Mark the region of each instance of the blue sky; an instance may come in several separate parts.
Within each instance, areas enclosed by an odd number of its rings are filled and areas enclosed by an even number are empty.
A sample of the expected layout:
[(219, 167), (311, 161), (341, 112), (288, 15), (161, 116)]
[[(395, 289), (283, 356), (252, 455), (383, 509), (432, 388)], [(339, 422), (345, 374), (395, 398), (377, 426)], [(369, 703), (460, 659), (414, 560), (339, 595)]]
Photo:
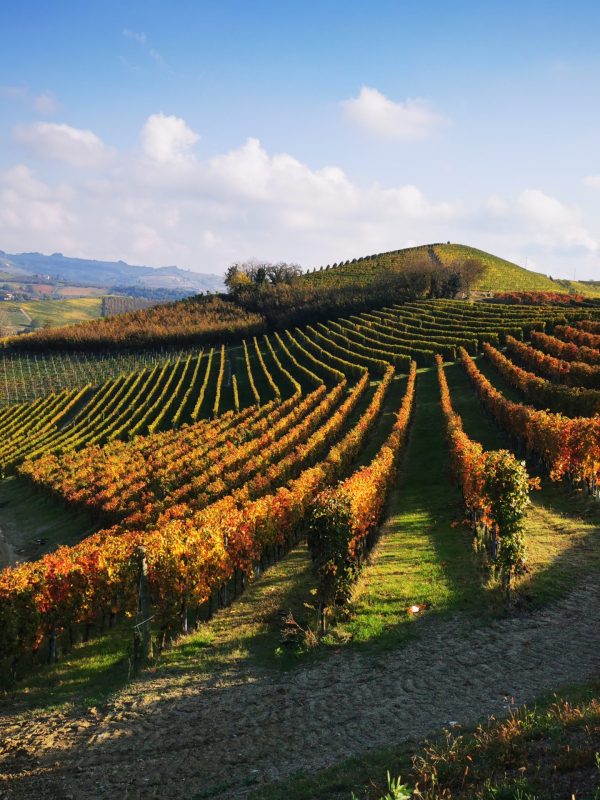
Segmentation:
[(221, 271), (232, 261), (249, 257), (294, 260), (307, 267), (422, 242), (451, 240), (474, 244), (551, 274), (600, 279), (599, 8), (594, 3), (288, 2), (23, 2), (0, 9), (0, 250), (37, 250), (158, 265), (172, 263), (202, 271)]

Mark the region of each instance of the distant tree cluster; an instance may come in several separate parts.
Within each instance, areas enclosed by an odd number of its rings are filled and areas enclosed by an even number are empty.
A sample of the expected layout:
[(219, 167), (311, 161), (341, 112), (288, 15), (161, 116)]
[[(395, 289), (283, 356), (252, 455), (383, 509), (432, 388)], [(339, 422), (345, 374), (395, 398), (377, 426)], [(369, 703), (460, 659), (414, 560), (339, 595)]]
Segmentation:
[(236, 295), (240, 292), (251, 289), (258, 290), (266, 286), (276, 286), (284, 284), (291, 284), (298, 280), (303, 273), (302, 269), (299, 265), (282, 262), (273, 263), (249, 260), (245, 262), (235, 263), (228, 267), (225, 278), (225, 284), (231, 294)]
[(417, 299), (451, 298), (465, 296), (486, 267), (473, 257), (443, 265), (430, 247), (402, 251), (402, 262), (382, 265), (376, 256), (306, 274), (298, 264), (281, 262), (249, 261), (231, 264), (226, 273), (227, 295), (201, 295), (183, 300), (72, 326), (40, 330), (8, 340), (8, 346), (16, 349), (39, 350), (51, 349), (74, 350), (97, 350), (189, 344), (193, 342), (217, 344), (256, 334), (270, 327), (278, 329), (312, 323)]

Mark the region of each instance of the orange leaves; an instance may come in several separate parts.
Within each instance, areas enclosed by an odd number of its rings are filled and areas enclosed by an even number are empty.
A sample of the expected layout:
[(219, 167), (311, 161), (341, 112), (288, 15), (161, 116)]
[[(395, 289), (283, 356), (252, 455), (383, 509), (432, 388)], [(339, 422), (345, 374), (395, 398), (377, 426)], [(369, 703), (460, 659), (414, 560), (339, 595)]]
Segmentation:
[(351, 555), (353, 558), (359, 541), (369, 534), (378, 523), (386, 500), (388, 490), (393, 479), (398, 458), (405, 441), (413, 407), (416, 376), (416, 363), (412, 362), (405, 393), (395, 424), (389, 436), (369, 465), (356, 471), (338, 487), (338, 491), (348, 498), (352, 515), (353, 538), (350, 544)]
[(441, 398), (441, 405), (446, 424), (447, 435), (449, 443), (453, 474), (462, 491), (466, 509), (473, 518), (485, 518), (489, 516), (490, 505), (484, 494), (485, 466), (485, 454), (482, 446), (468, 437), (463, 430), (460, 416), (456, 414), (452, 406), (449, 389), (444, 371), (442, 358), (437, 354), (436, 359)]
[[(155, 616), (166, 631), (179, 624), (182, 607), (200, 604), (238, 569), (248, 572), (267, 546), (283, 542), (292, 536), (312, 500), (355, 457), (380, 409), (395, 372), (391, 366), (360, 418), (320, 462), (315, 463), (337, 437), (369, 384), (365, 374), (347, 395), (345, 381), (328, 392), (324, 387), (302, 399), (297, 396), (276, 407), (267, 406), (264, 413), (255, 411), (241, 418), (239, 436), (236, 428), (202, 423), (177, 431), (85, 451), (65, 459), (65, 475), (61, 474), (61, 459), (49, 458), (30, 465), (29, 474), (56, 490), (86, 499), (86, 482), (102, 495), (102, 505), (126, 498), (121, 507), (130, 511), (127, 522), (94, 535), (72, 548), (64, 548), (34, 564), (26, 564), (0, 574), (0, 620), (7, 632), (7, 653), (32, 647), (51, 623), (59, 628), (71, 621), (88, 619), (116, 605), (128, 614), (137, 609), (136, 589), (139, 564), (135, 551), (144, 544)], [(214, 483), (230, 480), (219, 472), (246, 463), (249, 428), (274, 453), (281, 443), (283, 458), (241, 487), (199, 509), (190, 500), (189, 487), (200, 493), (207, 492), (202, 470), (189, 470), (197, 450), (199, 466), (210, 451), (215, 459)], [(385, 472), (387, 461), (374, 462), (369, 478)], [(406, 425), (409, 412), (406, 397), (396, 426)], [(135, 480), (126, 480), (127, 457), (134, 465)], [(22, 614), (28, 615), (26, 632), (18, 634)], [(254, 490), (272, 492), (257, 498), (249, 488), (255, 478)], [(298, 476), (278, 488), (274, 487), (291, 473)], [(179, 487), (184, 490), (178, 502), (172, 502)], [(414, 369), (408, 384), (414, 386)], [(170, 464), (174, 474), (164, 471)]]
[(563, 360), (519, 341), (507, 335), (506, 340), (508, 351), (529, 369), (537, 371), (553, 380), (569, 385), (591, 388), (600, 387), (600, 368), (581, 362)]
[(496, 292), (493, 300), (510, 305), (543, 305), (547, 304), (558, 305), (575, 305), (585, 300), (584, 295), (571, 295), (557, 292), (537, 291), (528, 291), (518, 292)]
[(600, 335), (569, 326), (555, 326), (555, 334), (561, 338), (580, 346), (596, 349), (600, 349)]
[(570, 418), (563, 415), (536, 410), (530, 406), (510, 401), (494, 388), (477, 368), (473, 361), (463, 349), (461, 356), (464, 366), (484, 405), (502, 426), (524, 444), (530, 452), (536, 453), (544, 462), (553, 480), (558, 480), (567, 474), (577, 481), (585, 482), (590, 488), (595, 487), (600, 475), (600, 417), (580, 417)]
[(484, 343), (483, 349), (487, 357), (507, 381), (524, 394), (527, 398), (534, 399), (538, 404), (542, 404), (554, 411), (562, 411), (570, 415), (577, 415), (590, 416), (600, 411), (600, 391), (578, 387), (574, 388), (555, 384), (517, 366), (491, 345)]

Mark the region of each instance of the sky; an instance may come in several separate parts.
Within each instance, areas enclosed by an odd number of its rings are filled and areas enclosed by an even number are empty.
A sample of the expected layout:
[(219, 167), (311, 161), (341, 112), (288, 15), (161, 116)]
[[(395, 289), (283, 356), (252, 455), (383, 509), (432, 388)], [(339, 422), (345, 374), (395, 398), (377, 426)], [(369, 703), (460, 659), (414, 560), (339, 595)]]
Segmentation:
[(306, 268), (422, 243), (449, 241), (474, 245), (555, 277), (600, 280), (600, 5), (592, 2), (433, 2), (275, 1), (127, 0), (37, 2), (22, 0), (0, 5), (0, 249), (9, 252), (36, 251), (157, 266), (174, 264), (201, 272), (223, 272), (230, 263), (250, 258), (296, 262)]

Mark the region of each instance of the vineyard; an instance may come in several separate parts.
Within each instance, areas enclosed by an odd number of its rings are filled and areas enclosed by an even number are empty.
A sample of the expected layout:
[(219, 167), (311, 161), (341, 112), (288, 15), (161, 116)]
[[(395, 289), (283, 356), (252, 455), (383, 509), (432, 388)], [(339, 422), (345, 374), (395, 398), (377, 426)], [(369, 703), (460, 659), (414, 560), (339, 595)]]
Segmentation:
[[(241, 338), (170, 350), (128, 352), (102, 358), (75, 352), (45, 354), (5, 352), (2, 362), (5, 402), (0, 409), (0, 470), (67, 513), (86, 513), (98, 529), (77, 543), (56, 547), (35, 560), (9, 564), (0, 574), (0, 671), (7, 683), (60, 663), (75, 644), (84, 652), (96, 636), (107, 637), (137, 670), (151, 658), (166, 658), (181, 636), (210, 626), (214, 614), (238, 607), (280, 569), (297, 584), (301, 622), (289, 615), (286, 634), (301, 655), (307, 636), (338, 646), (388, 635), (410, 614), (433, 614), (446, 603), (434, 581), (424, 581), (420, 595), (409, 594), (401, 570), (393, 570), (393, 560), (410, 558), (401, 521), (392, 536), (390, 508), (400, 502), (397, 520), (402, 520), (402, 489), (421, 458), (420, 491), (426, 491), (427, 475), (436, 476), (431, 502), (451, 541), (450, 555), (424, 556), (463, 573), (468, 587), (453, 590), (462, 606), (495, 614), (530, 595), (545, 601), (534, 580), (546, 563), (531, 535), (531, 520), (541, 518), (535, 501), (540, 489), (594, 502), (600, 497), (600, 306), (587, 305), (508, 304), (437, 299), (404, 303), (267, 333), (241, 325)], [(390, 598), (385, 624), (365, 623), (384, 587)], [(422, 543), (415, 539), (412, 570)]]
[[(348, 502), (353, 522), (348, 547), (354, 558), (365, 557), (367, 536), (381, 517), (387, 490), (411, 414), (416, 367), (437, 367), (453, 468), (475, 535), (483, 540), (489, 563), (504, 560), (507, 547), (495, 507), (494, 475), (510, 472), (525, 503), (529, 479), (509, 452), (487, 453), (466, 437), (453, 408), (441, 364), (460, 358), (485, 408), (503, 426), (519, 450), (537, 456), (553, 480), (564, 476), (597, 494), (600, 390), (577, 386), (577, 362), (561, 362), (522, 340), (540, 335), (591, 349), (600, 337), (576, 324), (583, 311), (540, 306), (518, 307), (429, 300), (242, 341), (242, 346), (183, 353), (97, 384), (77, 385), (24, 404), (6, 406), (0, 414), (0, 462), (3, 474), (16, 473), (70, 506), (96, 515), (107, 529), (68, 550), (61, 550), (3, 574), (5, 629), (19, 631), (7, 652), (36, 649), (44, 637), (90, 621), (106, 611), (107, 598), (124, 613), (132, 613), (137, 602), (132, 581), (142, 552), (162, 639), (173, 634), (181, 607), (198, 609), (231, 581), (237, 586), (266, 553), (288, 549), (302, 529), (314, 497), (348, 473), (336, 496), (326, 496), (329, 506)], [(366, 471), (351, 475), (352, 463), (377, 419), (388, 392), (397, 392), (398, 374), (410, 374), (404, 401), (395, 401), (402, 424), (396, 440), (393, 429)], [(472, 359), (480, 354), (524, 398), (522, 403), (509, 402), (488, 383)], [(515, 364), (510, 354), (536, 369), (551, 357), (554, 371), (544, 378)], [(30, 605), (31, 630), (21, 631), (14, 616)], [(81, 361), (72, 382), (85, 379), (88, 365)], [(507, 586), (520, 564), (509, 560)], [(555, 380), (568, 373), (570, 384)]]

